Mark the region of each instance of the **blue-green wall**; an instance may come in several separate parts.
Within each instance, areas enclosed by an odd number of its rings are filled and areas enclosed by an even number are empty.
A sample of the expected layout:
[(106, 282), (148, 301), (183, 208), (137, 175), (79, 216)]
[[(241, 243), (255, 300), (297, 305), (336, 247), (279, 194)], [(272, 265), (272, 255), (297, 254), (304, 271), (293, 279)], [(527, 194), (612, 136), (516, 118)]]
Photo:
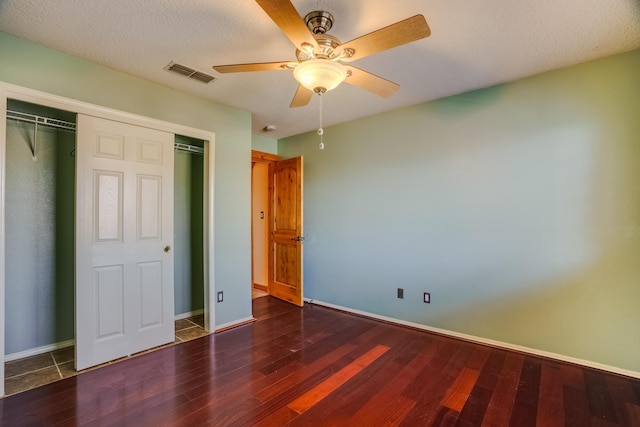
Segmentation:
[(260, 135), (252, 134), (252, 149), (258, 151), (265, 152), (273, 154), (277, 154), (278, 144), (277, 140)]
[[(174, 298), (175, 314), (180, 315), (204, 309), (204, 286), (203, 263), (204, 259), (203, 248), (204, 237), (203, 230), (203, 156), (198, 154), (176, 151), (174, 163), (174, 270)], [(176, 142), (203, 147), (203, 142), (177, 135)]]
[[(640, 50), (505, 84), (379, 115), (325, 129), (325, 151), (318, 150), (318, 138), (315, 132), (280, 140), (278, 150), (284, 158), (305, 155), (305, 297), (404, 320), (640, 372), (640, 122)], [(432, 304), (422, 303), (423, 291), (431, 292)], [(404, 287), (404, 299), (396, 299), (397, 287)]]
[(216, 136), (215, 153), (215, 263), (213, 271), (217, 291), (224, 291), (224, 302), (216, 305), (216, 324), (224, 324), (251, 316), (250, 177), (251, 118), (249, 113), (217, 104), (202, 98), (190, 95), (31, 43), (4, 33), (0, 33), (0, 80), (5, 82), (115, 109), (213, 132)]
[(9, 354), (74, 339), (74, 210), (75, 160), (72, 155), (75, 144), (75, 134), (39, 127), (36, 148), (36, 161), (32, 155), (34, 144), (34, 125), (7, 121), (7, 133), (5, 199), (5, 242), (6, 246), (5, 273), (5, 321), (8, 326), (5, 332), (5, 352)]

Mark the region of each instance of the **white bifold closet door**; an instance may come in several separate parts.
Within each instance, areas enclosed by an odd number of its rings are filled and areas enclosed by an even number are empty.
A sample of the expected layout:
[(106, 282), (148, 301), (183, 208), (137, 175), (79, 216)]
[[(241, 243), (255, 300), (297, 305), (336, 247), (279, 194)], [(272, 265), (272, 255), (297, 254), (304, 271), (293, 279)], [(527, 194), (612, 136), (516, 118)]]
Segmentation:
[(173, 341), (174, 337), (173, 244), (173, 200), (174, 134), (84, 115), (78, 115), (77, 124), (76, 167), (76, 369), (83, 369)]

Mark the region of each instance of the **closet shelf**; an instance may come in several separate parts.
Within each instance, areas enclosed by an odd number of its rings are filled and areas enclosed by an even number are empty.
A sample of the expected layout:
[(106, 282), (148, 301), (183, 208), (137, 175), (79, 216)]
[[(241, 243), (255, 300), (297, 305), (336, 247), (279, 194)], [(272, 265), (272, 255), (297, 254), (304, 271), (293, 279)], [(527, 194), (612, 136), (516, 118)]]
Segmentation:
[(19, 121), (37, 124), (60, 129), (68, 131), (75, 132), (76, 128), (75, 123), (68, 122), (61, 120), (51, 118), (43, 117), (32, 114), (9, 110), (8, 109), (6, 115), (7, 119), (11, 119)]
[(197, 154), (204, 154), (204, 149), (200, 147), (176, 142), (175, 144), (174, 142), (174, 147), (176, 151), (187, 152)]
[[(62, 120), (35, 115), (11, 110), (7, 110), (6, 117), (8, 119), (40, 125), (61, 129), (66, 131), (75, 132), (76, 130), (76, 124)], [(204, 149), (197, 146), (176, 142), (173, 148), (177, 151), (185, 152), (204, 155)], [(34, 149), (34, 159), (35, 157), (35, 147)]]

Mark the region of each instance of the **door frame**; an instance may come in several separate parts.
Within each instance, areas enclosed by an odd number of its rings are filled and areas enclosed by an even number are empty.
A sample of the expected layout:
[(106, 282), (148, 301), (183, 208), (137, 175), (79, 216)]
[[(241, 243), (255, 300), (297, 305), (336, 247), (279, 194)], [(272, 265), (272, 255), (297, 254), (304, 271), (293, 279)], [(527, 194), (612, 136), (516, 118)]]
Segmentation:
[(215, 305), (214, 242), (215, 136), (214, 132), (199, 129), (121, 111), (3, 82), (0, 82), (0, 273), (0, 355), (2, 359), (0, 366), (0, 399), (4, 394), (4, 382), (5, 326), (5, 199), (6, 125), (7, 103), (9, 99), (21, 101), (72, 112), (85, 114), (139, 126), (157, 129), (205, 141), (204, 166), (203, 223), (205, 232), (204, 247), (204, 307), (205, 329), (212, 332), (216, 330), (215, 317)]
[[(253, 215), (253, 167), (255, 163), (262, 163), (270, 166), (281, 159), (280, 155), (254, 150), (252, 150), (252, 171), (251, 200), (251, 211)], [(252, 291), (254, 284), (254, 271), (253, 267), (254, 241), (253, 218), (251, 224), (251, 285)], [(272, 196), (272, 190), (267, 181), (268, 202), (267, 207), (267, 212), (265, 212), (265, 218), (270, 218), (272, 208), (271, 204)], [(271, 277), (273, 270), (272, 264), (267, 263), (268, 265), (268, 277)], [(271, 295), (271, 290), (269, 285), (269, 281), (267, 281), (267, 293)]]

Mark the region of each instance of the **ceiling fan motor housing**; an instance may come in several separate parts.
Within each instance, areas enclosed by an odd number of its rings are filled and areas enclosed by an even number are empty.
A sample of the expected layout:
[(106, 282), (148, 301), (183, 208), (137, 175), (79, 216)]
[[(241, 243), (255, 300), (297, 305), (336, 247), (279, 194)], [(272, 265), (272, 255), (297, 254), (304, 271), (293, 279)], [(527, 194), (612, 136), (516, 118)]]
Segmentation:
[(307, 14), (304, 19), (306, 24), (310, 31), (314, 34), (324, 34), (330, 30), (333, 24), (334, 18), (329, 12), (323, 11), (314, 11)]
[(302, 49), (297, 49), (296, 56), (299, 62), (302, 62), (307, 60), (316, 58), (333, 59), (337, 56), (338, 52), (336, 49), (341, 45), (340, 41), (335, 37), (328, 34), (321, 34), (315, 37), (320, 50), (316, 50), (310, 47), (309, 51)]

